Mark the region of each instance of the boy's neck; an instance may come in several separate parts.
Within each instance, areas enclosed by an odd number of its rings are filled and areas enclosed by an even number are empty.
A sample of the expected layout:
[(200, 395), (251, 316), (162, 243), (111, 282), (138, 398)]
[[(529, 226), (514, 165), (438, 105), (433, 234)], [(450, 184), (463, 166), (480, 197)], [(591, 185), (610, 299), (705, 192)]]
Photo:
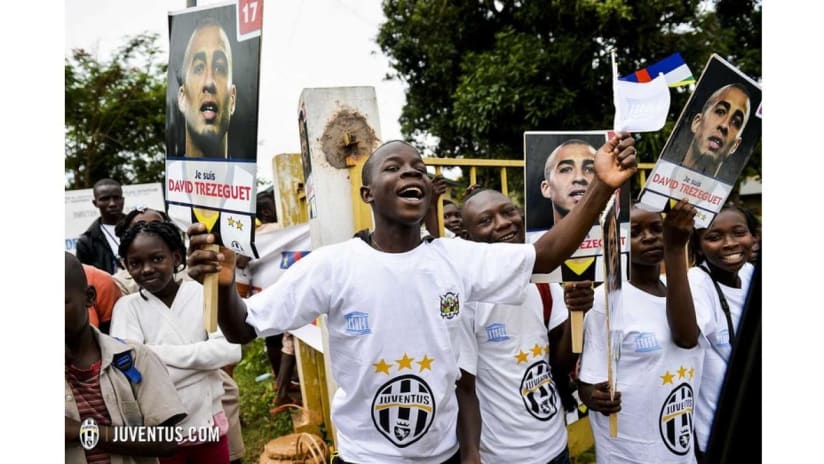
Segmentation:
[(420, 226), (414, 227), (399, 224), (393, 225), (385, 225), (377, 224), (372, 235), (372, 246), (379, 251), (390, 253), (402, 253), (410, 251), (417, 247), (421, 242), (421, 237)]
[(80, 369), (86, 369), (101, 358), (101, 351), (96, 337), (91, 326), (87, 325), (78, 335), (74, 340), (66, 340), (66, 349), (71, 352), (67, 356), (66, 363)]

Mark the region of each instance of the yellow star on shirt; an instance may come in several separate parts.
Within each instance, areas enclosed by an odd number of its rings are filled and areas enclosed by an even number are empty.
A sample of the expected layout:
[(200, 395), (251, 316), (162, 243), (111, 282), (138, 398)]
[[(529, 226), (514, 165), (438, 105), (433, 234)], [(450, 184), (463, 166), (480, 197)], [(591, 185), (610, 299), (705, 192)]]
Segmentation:
[(672, 384), (675, 376), (672, 374), (670, 374), (668, 370), (667, 370), (663, 376), (659, 376), (663, 379), (662, 385), (667, 384)]
[(428, 369), (431, 370), (431, 365), (434, 360), (433, 358), (427, 358), (429, 357), (425, 354), (421, 361), (417, 361), (417, 362), (420, 366), (419, 372), (423, 372), (424, 369)]
[(548, 355), (550, 351), (548, 343), (547, 345), (544, 345), (543, 350), (544, 354)]
[(535, 357), (536, 358), (541, 356), (543, 352), (543, 348), (538, 344), (536, 343), (531, 350), (534, 358)]
[(235, 221), (236, 228), (239, 230), (243, 230), (243, 224), (240, 220), (236, 220), (238, 221)]
[(398, 364), (398, 369), (399, 371), (403, 369), (403, 368), (407, 368), (412, 369), (412, 361), (414, 361), (414, 358), (409, 358), (405, 352), (402, 359), (395, 360)]
[(695, 372), (694, 368), (690, 368), (688, 372), (689, 372), (689, 375), (690, 379), (693, 379)]
[(234, 222), (235, 222), (233, 218), (231, 217), (230, 216), (227, 220), (227, 224), (231, 227), (234, 227)]
[(528, 353), (525, 352), (521, 350), (517, 355), (515, 355), (516, 360), (516, 364), (524, 363), (528, 361)]
[(677, 371), (679, 376), (679, 379), (686, 377), (687, 373), (687, 369), (683, 366), (680, 366), (680, 369)]
[(392, 366), (392, 364), (387, 364), (383, 358), (377, 363), (373, 363), (373, 366), (375, 366), (375, 373), (382, 372), (386, 374), (389, 375), (389, 371)]

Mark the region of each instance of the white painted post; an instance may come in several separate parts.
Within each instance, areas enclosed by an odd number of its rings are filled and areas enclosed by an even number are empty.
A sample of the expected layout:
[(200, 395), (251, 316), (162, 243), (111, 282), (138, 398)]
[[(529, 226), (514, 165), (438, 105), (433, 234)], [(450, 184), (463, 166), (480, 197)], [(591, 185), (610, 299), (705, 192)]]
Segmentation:
[[(355, 232), (372, 226), (371, 210), (360, 199), (359, 193), (361, 168), (367, 157), (381, 143), (378, 108), (374, 87), (305, 88), (301, 94), (298, 107), (298, 122), (300, 127), (302, 159), (305, 177), (306, 202), (309, 210), (309, 220), (312, 249), (350, 239)], [(317, 327), (321, 337), (329, 405), (336, 388), (328, 358), (329, 343), (325, 317), (320, 317)], [(327, 418), (330, 434), (334, 441), (336, 436), (333, 424)], [(299, 344), (302, 338), (295, 334)]]

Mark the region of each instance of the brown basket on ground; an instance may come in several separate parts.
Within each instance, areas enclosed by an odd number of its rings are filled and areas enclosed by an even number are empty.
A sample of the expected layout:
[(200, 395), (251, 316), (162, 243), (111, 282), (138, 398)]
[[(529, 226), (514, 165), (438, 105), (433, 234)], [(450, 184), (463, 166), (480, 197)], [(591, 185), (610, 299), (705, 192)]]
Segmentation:
[[(271, 440), (264, 446), (264, 450), (259, 459), (259, 464), (327, 464), (329, 452), (327, 445), (321, 437), (313, 433), (297, 432), (289, 434)], [(309, 410), (301, 406), (290, 404), (286, 404), (272, 410), (273, 415), (279, 410), (292, 409), (292, 420), (294, 429), (309, 424)]]

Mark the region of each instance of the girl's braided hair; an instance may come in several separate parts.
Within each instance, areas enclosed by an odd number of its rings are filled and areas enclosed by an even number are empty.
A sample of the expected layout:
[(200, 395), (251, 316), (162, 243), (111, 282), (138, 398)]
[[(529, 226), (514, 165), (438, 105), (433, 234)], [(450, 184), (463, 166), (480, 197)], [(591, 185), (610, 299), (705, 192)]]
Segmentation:
[(124, 262), (128, 260), (128, 249), (139, 234), (144, 233), (156, 235), (164, 241), (172, 252), (176, 252), (180, 253), (181, 261), (179, 268), (175, 268), (175, 272), (179, 272), (185, 268), (186, 248), (182, 238), (181, 232), (175, 224), (169, 221), (160, 222), (156, 221), (149, 222), (139, 221), (128, 228), (122, 236), (118, 251), (120, 257)]

